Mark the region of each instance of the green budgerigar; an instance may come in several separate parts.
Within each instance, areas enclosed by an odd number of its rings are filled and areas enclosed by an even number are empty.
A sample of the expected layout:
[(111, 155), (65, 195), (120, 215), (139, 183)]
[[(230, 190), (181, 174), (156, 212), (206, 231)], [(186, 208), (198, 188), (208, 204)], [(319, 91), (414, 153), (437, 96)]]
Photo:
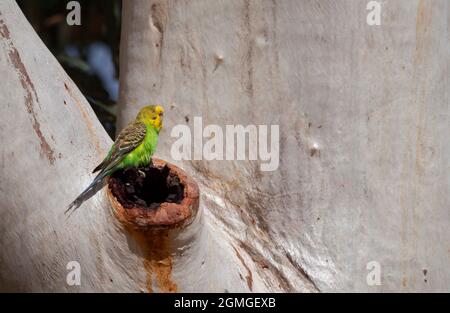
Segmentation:
[(149, 165), (153, 154), (156, 148), (158, 140), (158, 136), (162, 126), (163, 115), (164, 111), (162, 106), (158, 105), (150, 105), (142, 108), (137, 115), (135, 120), (120, 132), (104, 160), (93, 170), (93, 173), (100, 171), (94, 179), (92, 183), (71, 203), (65, 213), (76, 210), (82, 203), (97, 193), (106, 183), (106, 178), (119, 169), (123, 169), (133, 167), (140, 167)]

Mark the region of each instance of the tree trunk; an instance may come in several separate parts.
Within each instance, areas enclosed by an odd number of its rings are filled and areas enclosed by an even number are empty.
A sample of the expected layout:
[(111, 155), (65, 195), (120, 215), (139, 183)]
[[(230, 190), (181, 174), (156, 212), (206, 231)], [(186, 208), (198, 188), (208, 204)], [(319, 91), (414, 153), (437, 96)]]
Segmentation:
[[(88, 173), (102, 160), (111, 142), (86, 101), (32, 29), (14, 2), (0, 2), (0, 76), (5, 78), (0, 87), (1, 170), (0, 193), (0, 291), (403, 291), (449, 291), (450, 273), (448, 269), (449, 208), (448, 167), (450, 151), (447, 144), (448, 121), (450, 45), (447, 39), (449, 14), (448, 1), (384, 1), (382, 7), (382, 26), (366, 25), (366, 3), (359, 1), (334, 2), (330, 1), (185, 1), (154, 2), (124, 1), (121, 47), (121, 103), (119, 129), (133, 117), (141, 105), (160, 102), (166, 106), (165, 126), (156, 155), (172, 162), (170, 129), (181, 123), (193, 128), (196, 115), (202, 117), (203, 124), (280, 125), (280, 165), (276, 171), (261, 171), (260, 161), (175, 161), (199, 183), (200, 205), (191, 223), (183, 228), (146, 231), (124, 226), (114, 199), (102, 191), (66, 219), (64, 209), (94, 177)], [(77, 261), (81, 267), (81, 285), (67, 284), (68, 262)], [(381, 268), (381, 285), (368, 284), (367, 278), (374, 260)]]
[[(449, 291), (450, 273), (448, 269), (449, 207), (449, 153), (447, 136), (450, 124), (448, 119), (450, 47), (448, 39), (449, 1), (382, 1), (380, 27), (366, 24), (366, 1), (134, 1), (124, 2), (120, 71), (121, 79), (119, 129), (133, 118), (140, 106), (150, 103), (162, 103), (166, 106), (165, 129), (160, 136), (158, 154), (167, 160), (172, 160), (171, 147), (176, 139), (169, 136), (174, 126), (186, 124), (193, 130), (195, 117), (201, 117), (204, 124), (280, 125), (280, 165), (276, 171), (262, 172), (257, 161), (210, 161), (200, 160), (176, 162), (198, 179), (205, 222), (212, 240), (221, 244), (219, 251), (228, 257), (232, 268), (241, 264), (241, 269), (228, 272), (214, 255), (210, 256), (217, 263), (207, 268), (209, 275), (228, 277), (238, 272), (248, 283), (247, 290), (319, 291)], [(372, 284), (369, 279), (379, 264), (380, 284)], [(213, 284), (204, 289), (218, 291), (218, 287)]]
[[(55, 291), (59, 292), (98, 291), (139, 291), (145, 287), (145, 269), (141, 259), (130, 247), (127, 237), (111, 213), (109, 203), (103, 191), (85, 204), (67, 220), (64, 211), (68, 205), (92, 180), (91, 170), (104, 156), (111, 141), (83, 96), (30, 26), (14, 1), (1, 1), (0, 6), (0, 75), (3, 79), (0, 88), (0, 133), (1, 139), (0, 192), (0, 291)], [(72, 261), (77, 261), (81, 268), (81, 285), (70, 286), (65, 279), (70, 270), (65, 267)]]
[[(111, 142), (82, 95), (32, 29), (14, 2), (2, 2), (0, 6), (0, 69), (2, 77), (9, 77), (1, 84), (0, 101), (2, 102), (0, 120), (2, 147), (0, 212), (1, 216), (0, 227), (2, 253), (0, 259), (0, 291), (67, 291), (72, 292), (85, 291), (143, 291), (264, 291), (268, 288), (251, 275), (254, 269), (245, 264), (245, 258), (230, 248), (223, 231), (221, 236), (203, 218), (201, 209), (187, 227), (166, 230), (152, 229), (141, 232), (117, 219), (117, 201), (108, 193), (111, 203), (102, 190), (67, 219), (64, 212), (68, 205), (93, 179), (91, 171), (104, 157)], [(81, 275), (80, 285), (67, 283), (73, 271), (73, 261), (79, 262)]]

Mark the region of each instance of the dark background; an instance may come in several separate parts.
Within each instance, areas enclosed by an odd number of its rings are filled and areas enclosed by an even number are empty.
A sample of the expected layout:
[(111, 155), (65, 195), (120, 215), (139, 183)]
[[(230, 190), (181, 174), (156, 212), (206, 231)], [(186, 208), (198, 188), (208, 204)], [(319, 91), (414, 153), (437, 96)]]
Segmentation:
[(17, 2), (30, 23), (46, 45), (76, 84), (87, 99), (108, 133), (113, 139), (115, 135), (116, 105), (118, 92), (119, 48), (121, 19), (121, 0), (79, 0), (81, 8), (81, 25), (69, 26), (66, 21), (67, 14), (72, 10), (65, 9), (69, 1), (55, 0), (38, 1), (34, 0), (19, 0)]

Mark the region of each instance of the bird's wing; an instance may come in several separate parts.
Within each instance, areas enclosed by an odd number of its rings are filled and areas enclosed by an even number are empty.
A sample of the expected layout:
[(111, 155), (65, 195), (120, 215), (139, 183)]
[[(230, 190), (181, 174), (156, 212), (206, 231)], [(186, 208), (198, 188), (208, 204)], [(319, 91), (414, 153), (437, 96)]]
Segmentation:
[(112, 147), (107, 156), (103, 161), (103, 162), (96, 167), (93, 172), (100, 170), (103, 172), (105, 172), (111, 169), (119, 163), (128, 153), (132, 151), (140, 145), (144, 139), (146, 135), (146, 127), (144, 123), (138, 121), (134, 121), (121, 131)]

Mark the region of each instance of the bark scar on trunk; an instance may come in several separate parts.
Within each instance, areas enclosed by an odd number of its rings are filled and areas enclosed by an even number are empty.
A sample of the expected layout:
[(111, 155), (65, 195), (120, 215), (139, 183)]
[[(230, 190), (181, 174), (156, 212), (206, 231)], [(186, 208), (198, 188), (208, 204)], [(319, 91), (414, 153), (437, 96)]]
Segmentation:
[(19, 77), (22, 86), (26, 94), (24, 97), (26, 108), (31, 117), (31, 124), (39, 140), (41, 150), (51, 164), (52, 166), (56, 160), (54, 151), (45, 137), (42, 132), (40, 123), (37, 118), (37, 115), (34, 109), (34, 105), (33, 94), (37, 104), (40, 106), (38, 96), (33, 83), (21, 58), (19, 52), (14, 45), (10, 37), (10, 32), (6, 24), (3, 19), (0, 19), (0, 35), (6, 40), (9, 47), (9, 51), (8, 54), (10, 62), (14, 67)]
[(162, 53), (164, 41), (165, 30), (165, 26), (167, 22), (168, 16), (167, 7), (164, 2), (158, 2), (151, 5), (151, 22), (153, 26), (158, 32), (158, 36), (156, 41), (155, 46), (159, 52), (158, 57), (159, 58), (158, 62), (161, 63), (162, 59)]
[(177, 248), (173, 245), (175, 235), (191, 224), (197, 214), (199, 206), (199, 191), (197, 183), (182, 170), (174, 165), (158, 159), (153, 159), (153, 164), (146, 167), (118, 171), (111, 176), (108, 183), (108, 194), (115, 216), (139, 245), (144, 259), (143, 263), (147, 273), (147, 281), (146, 286), (148, 291), (152, 292), (155, 283), (158, 290), (164, 292), (177, 292), (177, 285), (172, 279), (173, 255)]

